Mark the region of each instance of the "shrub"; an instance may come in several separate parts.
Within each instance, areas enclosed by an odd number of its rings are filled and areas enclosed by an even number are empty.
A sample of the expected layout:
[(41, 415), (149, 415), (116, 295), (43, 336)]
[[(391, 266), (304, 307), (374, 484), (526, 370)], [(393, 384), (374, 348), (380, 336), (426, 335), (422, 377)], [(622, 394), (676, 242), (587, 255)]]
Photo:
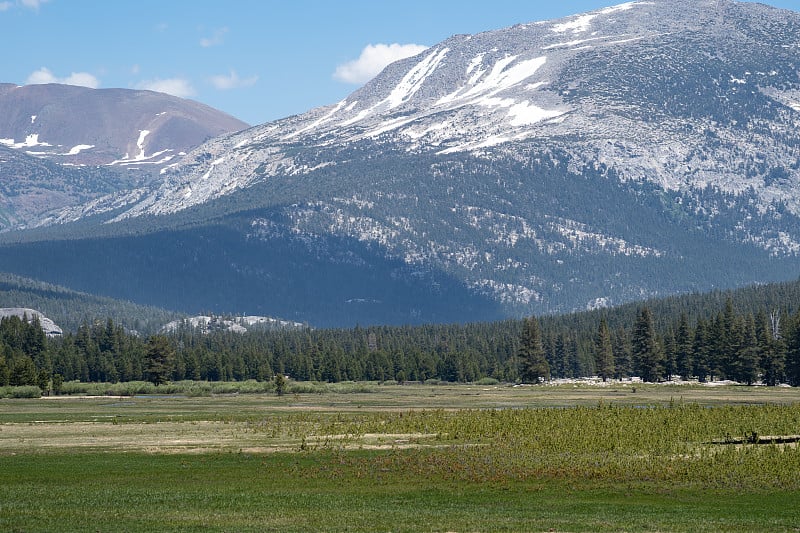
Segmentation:
[(15, 399), (32, 398), (40, 398), (42, 395), (42, 390), (37, 386), (26, 385), (24, 386), (8, 386), (0, 388), (0, 398), (11, 398)]

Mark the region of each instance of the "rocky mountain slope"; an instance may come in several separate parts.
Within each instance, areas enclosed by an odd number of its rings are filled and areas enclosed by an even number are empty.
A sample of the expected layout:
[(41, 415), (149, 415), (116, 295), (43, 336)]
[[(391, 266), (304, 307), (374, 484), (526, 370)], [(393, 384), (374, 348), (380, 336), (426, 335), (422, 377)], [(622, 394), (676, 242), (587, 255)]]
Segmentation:
[(242, 334), (251, 331), (295, 330), (309, 327), (300, 323), (282, 320), (270, 317), (254, 316), (227, 317), (200, 315), (169, 322), (162, 328), (162, 332), (173, 333), (183, 328), (192, 329), (204, 334), (208, 334), (214, 332), (223, 331)]
[(138, 188), (162, 169), (178, 161), (191, 149), (216, 136), (246, 128), (248, 124), (200, 103), (154, 92), (122, 89), (98, 89), (56, 84), (20, 86), (0, 83), (0, 188), (0, 228), (24, 225), (49, 211), (85, 202), (103, 195)]
[[(372, 81), (338, 104), (210, 140), (164, 171), (160, 184), (113, 194), (39, 220), (48, 239), (63, 230), (52, 224), (106, 222), (95, 230), (141, 249), (180, 238), (180, 251), (171, 250), (173, 268), (158, 280), (202, 290), (189, 265), (213, 263), (215, 271), (251, 293), (217, 297), (232, 308), (255, 299), (267, 307), (246, 310), (320, 324), (319, 318), (339, 323), (386, 317), (393, 321), (460, 320), (601, 306), (647, 296), (793, 277), (800, 262), (800, 14), (763, 5), (725, 0), (658, 0), (631, 2), (585, 14), (448, 39), (417, 56), (392, 64)], [(14, 259), (0, 258), (0, 268), (38, 269), (33, 259), (49, 251), (41, 242), (16, 245)], [(123, 266), (141, 285), (154, 276), (128, 262)], [(222, 233), (234, 247), (213, 242)], [(86, 240), (86, 250), (102, 249)], [(286, 296), (262, 303), (285, 290)], [(328, 310), (315, 320), (308, 314)]]
[(157, 178), (157, 174), (143, 170), (89, 166), (82, 167), (62, 165), (46, 158), (29, 155), (22, 151), (0, 145), (0, 232), (22, 228), (35, 221), (40, 221), (46, 214), (90, 202), (95, 199), (120, 192), (147, 187)]
[(179, 159), (179, 155), (216, 136), (248, 128), (247, 124), (231, 116), (200, 103), (152, 91), (121, 89), (98, 89), (58, 84), (26, 85), (0, 84), (0, 143), (61, 163), (76, 165), (113, 165), (135, 167), (155, 166), (160, 168)]
[(40, 312), (36, 310), (28, 308), (0, 308), (0, 320), (7, 317), (15, 316), (20, 318), (29, 322), (33, 321), (34, 317), (39, 320), (42, 329), (45, 334), (50, 337), (59, 337), (63, 334), (63, 330), (50, 319)]
[(736, 194), (754, 188), (764, 208), (780, 198), (796, 213), (800, 208), (800, 190), (796, 187), (800, 161), (796, 143), (800, 114), (800, 90), (798, 78), (800, 14), (756, 4), (717, 0), (632, 2), (557, 21), (526, 24), (476, 35), (455, 36), (415, 57), (393, 64), (369, 84), (338, 104), (215, 140), (203, 146), (169, 172), (166, 182), (120, 217), (174, 212), (273, 177), (310, 174), (319, 167), (338, 164), (331, 154), (363, 143), (374, 144), (377, 152), (433, 153), (444, 156), (466, 152), (490, 160), (518, 150), (519, 144), (543, 151), (542, 146), (565, 150), (571, 171), (578, 172), (584, 165), (612, 167), (623, 180), (650, 181), (667, 191), (713, 188)]

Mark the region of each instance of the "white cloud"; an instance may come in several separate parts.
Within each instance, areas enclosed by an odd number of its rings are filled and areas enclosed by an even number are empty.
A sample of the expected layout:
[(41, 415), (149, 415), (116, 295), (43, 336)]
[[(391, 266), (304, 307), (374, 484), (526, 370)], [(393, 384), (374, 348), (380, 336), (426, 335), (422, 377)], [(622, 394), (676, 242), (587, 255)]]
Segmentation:
[(29, 75), (26, 81), (27, 84), (41, 84), (56, 83), (94, 88), (101, 86), (99, 80), (92, 74), (84, 72), (72, 73), (66, 77), (56, 77), (47, 67), (43, 67)]
[(200, 40), (200, 45), (203, 47), (210, 47), (219, 45), (223, 44), (225, 34), (230, 30), (226, 27), (215, 29), (211, 37), (205, 37)]
[(168, 79), (161, 79), (145, 80), (138, 83), (135, 87), (136, 89), (147, 90), (164, 93), (183, 98), (187, 98), (193, 96), (195, 92), (189, 81), (181, 78), (172, 78)]
[(339, 65), (333, 75), (335, 79), (348, 83), (359, 84), (365, 83), (377, 75), (390, 63), (416, 55), (428, 48), (426, 46), (415, 44), (395, 44), (369, 44), (362, 51), (358, 59)]
[(211, 77), (210, 81), (213, 86), (218, 89), (223, 90), (248, 87), (252, 86), (258, 81), (258, 76), (252, 76), (245, 78), (240, 78), (235, 70), (231, 70), (229, 75), (216, 75)]
[(21, 6), (27, 8), (38, 11), (42, 4), (49, 2), (51, 0), (16, 0), (16, 2), (11, 0), (0, 0), (0, 12), (8, 11), (16, 6), (17, 7)]
[(37, 10), (41, 7), (41, 5), (48, 2), (50, 0), (21, 0), (21, 4), (25, 7)]

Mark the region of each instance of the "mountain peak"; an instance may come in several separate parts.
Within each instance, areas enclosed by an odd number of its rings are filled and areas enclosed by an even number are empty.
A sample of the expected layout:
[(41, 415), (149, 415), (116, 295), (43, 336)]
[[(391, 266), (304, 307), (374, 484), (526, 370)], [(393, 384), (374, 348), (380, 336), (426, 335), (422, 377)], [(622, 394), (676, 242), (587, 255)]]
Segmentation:
[(115, 165), (125, 167), (151, 167), (157, 170), (178, 160), (181, 154), (203, 142), (219, 135), (247, 128), (246, 123), (200, 103), (156, 92), (125, 89), (99, 89), (59, 84), (24, 85), (2, 84), (0, 88), (0, 143), (36, 156), (71, 165)]

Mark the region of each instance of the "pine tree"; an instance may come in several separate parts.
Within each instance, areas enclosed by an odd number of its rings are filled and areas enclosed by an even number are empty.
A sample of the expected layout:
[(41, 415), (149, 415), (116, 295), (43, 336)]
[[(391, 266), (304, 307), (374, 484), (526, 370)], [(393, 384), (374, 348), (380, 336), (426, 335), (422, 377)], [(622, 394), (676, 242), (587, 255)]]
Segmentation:
[(21, 355), (16, 357), (10, 374), (10, 383), (12, 386), (37, 385), (38, 372), (32, 359), (27, 355)]
[(713, 321), (709, 321), (706, 331), (707, 345), (707, 357), (708, 373), (712, 381), (719, 377), (724, 377), (725, 359), (728, 343), (724, 321), (721, 313), (717, 313)]
[(743, 332), (741, 345), (739, 347), (736, 367), (736, 374), (735, 379), (748, 385), (752, 385), (758, 378), (760, 354), (756, 334), (755, 322), (754, 318), (751, 314), (749, 319), (745, 322)]
[(608, 378), (613, 376), (614, 372), (614, 361), (611, 335), (605, 317), (603, 317), (600, 322), (595, 343), (595, 351), (594, 356), (596, 373), (605, 383)]
[(771, 323), (765, 312), (761, 310), (756, 317), (756, 335), (761, 355), (760, 366), (762, 370), (762, 381), (769, 386), (775, 386), (784, 379), (785, 365), (785, 357), (784, 350), (781, 339), (773, 337), (773, 328)]
[(695, 375), (701, 383), (705, 383), (707, 380), (711, 371), (709, 360), (710, 345), (708, 329), (708, 324), (704, 319), (699, 319), (696, 326), (694, 334), (693, 350), (693, 371)]
[(662, 365), (663, 373), (667, 380), (671, 380), (676, 371), (676, 346), (675, 335), (672, 329), (670, 327), (661, 339), (660, 345), (662, 348)]
[(567, 334), (562, 331), (556, 336), (554, 351), (554, 359), (558, 362), (557, 366), (558, 376), (564, 378), (568, 378), (573, 377), (572, 366), (570, 361), (569, 342)]
[(518, 354), (522, 366), (521, 373), (522, 381), (528, 383), (538, 383), (542, 380), (548, 380), (550, 376), (550, 369), (545, 356), (539, 323), (535, 317), (531, 317), (525, 320), (520, 341), (520, 346)]
[(725, 308), (720, 318), (719, 324), (720, 330), (716, 333), (717, 337), (717, 348), (719, 356), (719, 372), (726, 379), (731, 379), (736, 380), (739, 376), (739, 354), (744, 342), (744, 322), (741, 317), (736, 315), (734, 311), (732, 299), (728, 298), (726, 301)]
[(662, 354), (657, 342), (653, 318), (649, 309), (645, 306), (640, 312), (634, 327), (634, 331), (632, 337), (632, 354), (636, 371), (643, 381), (648, 382), (656, 382), (662, 375)]
[(678, 327), (675, 340), (675, 356), (676, 372), (685, 380), (689, 380), (693, 374), (693, 342), (692, 333), (686, 313), (682, 313)]
[(786, 339), (787, 348), (786, 355), (786, 376), (790, 385), (795, 386), (800, 386), (800, 311), (793, 318), (790, 330)]
[(625, 328), (620, 326), (615, 332), (613, 339), (613, 347), (615, 371), (616, 377), (621, 378), (632, 376), (631, 348), (629, 335)]
[(168, 338), (162, 335), (154, 335), (148, 339), (147, 350), (145, 357), (146, 367), (146, 372), (148, 380), (157, 386), (167, 382), (171, 374), (174, 351)]

